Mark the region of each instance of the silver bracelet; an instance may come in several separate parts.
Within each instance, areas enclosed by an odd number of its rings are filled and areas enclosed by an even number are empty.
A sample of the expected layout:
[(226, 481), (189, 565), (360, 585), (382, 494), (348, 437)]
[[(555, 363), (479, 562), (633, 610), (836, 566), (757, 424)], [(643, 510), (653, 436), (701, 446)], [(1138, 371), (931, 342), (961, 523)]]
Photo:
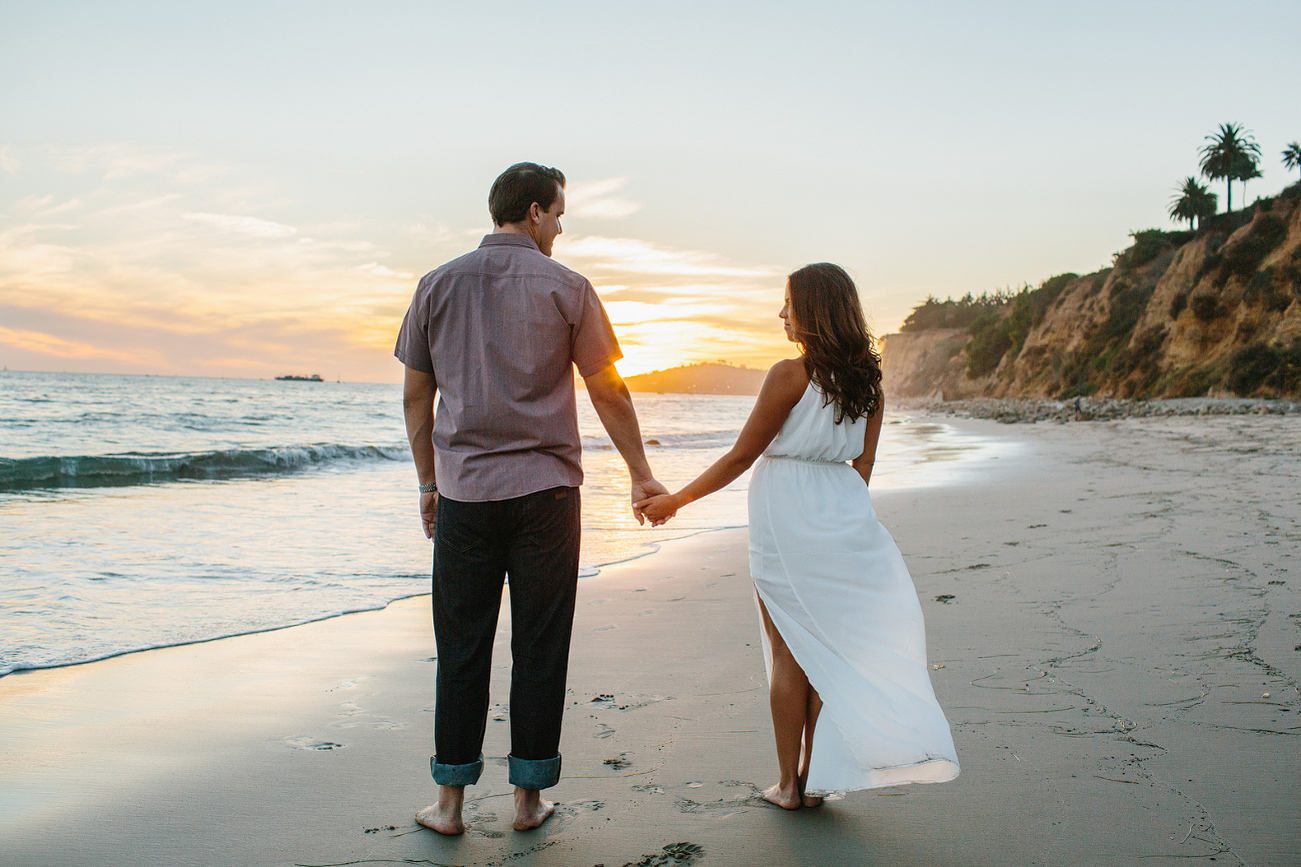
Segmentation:
[(436, 483), (429, 483), (427, 484), (422, 484), (418, 485), (420, 493), (437, 493), (437, 487)]

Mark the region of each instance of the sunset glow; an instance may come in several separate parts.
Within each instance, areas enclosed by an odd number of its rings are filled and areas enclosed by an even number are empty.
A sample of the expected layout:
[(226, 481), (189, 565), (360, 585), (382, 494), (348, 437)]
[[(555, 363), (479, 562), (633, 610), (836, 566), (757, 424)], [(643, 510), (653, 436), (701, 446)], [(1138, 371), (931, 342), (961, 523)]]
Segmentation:
[[(762, 368), (791, 353), (776, 318), (785, 273), (810, 261), (836, 261), (854, 273), (876, 333), (892, 332), (924, 297), (988, 291), (1106, 266), (1134, 228), (1171, 226), (1165, 211), (1171, 185), (1192, 171), (1202, 137), (1217, 121), (1242, 120), (1269, 151), (1300, 134), (1274, 82), (1294, 80), (1299, 61), (1287, 42), (1299, 12), (1271, 6), (1272, 26), (1249, 35), (1210, 33), (1190, 14), (1173, 21), (1156, 8), (1101, 4), (1087, 15), (1026, 3), (946, 7), (946, 15), (863, 4), (755, 4), (742, 22), (721, 7), (692, 5), (689, 37), (676, 16), (632, 8), (602, 16), (564, 3), (528, 27), (501, 27), (488, 10), (399, 3), (375, 10), (234, 4), (213, 15), (199, 8), (55, 3), (5, 5), (0, 16), (0, 364), (16, 369), (262, 377), (295, 372), (349, 380), (396, 381), (393, 338), (420, 275), (473, 248), (490, 228), (484, 200), (495, 174), (521, 158), (558, 166), (568, 175), (567, 211), (554, 257), (590, 278), (606, 303), (625, 351), (625, 375), (715, 359)], [(1156, 108), (1134, 82), (1165, 80), (1196, 49), (1257, 57), (1252, 87), (1239, 86), (1243, 71), (1195, 64)], [(491, 57), (526, 56), (543, 42), (561, 47), (531, 87)], [(1286, 183), (1283, 166), (1267, 157), (1251, 194), (1265, 194)], [(1115, 11), (1144, 50), (1111, 50)]]

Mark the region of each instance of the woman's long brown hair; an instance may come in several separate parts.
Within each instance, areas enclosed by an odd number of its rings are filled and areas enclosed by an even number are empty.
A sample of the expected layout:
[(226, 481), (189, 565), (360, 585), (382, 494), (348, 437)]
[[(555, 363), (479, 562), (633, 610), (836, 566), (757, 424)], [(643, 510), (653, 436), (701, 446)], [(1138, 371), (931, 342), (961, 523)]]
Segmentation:
[(881, 359), (874, 347), (854, 282), (842, 268), (830, 263), (816, 263), (799, 268), (788, 276), (790, 302), (795, 322), (794, 337), (803, 355), (804, 364), (811, 380), (824, 395), (824, 405), (836, 404), (835, 423), (839, 425), (847, 416), (851, 422), (874, 415), (883, 404)]

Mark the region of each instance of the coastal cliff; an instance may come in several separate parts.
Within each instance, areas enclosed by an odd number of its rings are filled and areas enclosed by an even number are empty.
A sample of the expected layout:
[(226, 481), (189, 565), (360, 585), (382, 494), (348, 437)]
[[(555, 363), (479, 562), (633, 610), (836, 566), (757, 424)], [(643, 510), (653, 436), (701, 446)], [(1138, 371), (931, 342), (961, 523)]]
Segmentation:
[(1295, 184), (1274, 198), (1258, 200), (1252, 208), (1211, 219), (1198, 232), (1133, 232), (1134, 245), (1116, 255), (1113, 266), (1088, 275), (1062, 274), (1017, 293), (941, 302), (931, 298), (916, 308), (899, 333), (884, 338), (883, 359), (887, 392), (900, 397), (977, 398), (1069, 398), (1082, 394), (1110, 398), (1227, 397), (1301, 397), (1301, 184)]

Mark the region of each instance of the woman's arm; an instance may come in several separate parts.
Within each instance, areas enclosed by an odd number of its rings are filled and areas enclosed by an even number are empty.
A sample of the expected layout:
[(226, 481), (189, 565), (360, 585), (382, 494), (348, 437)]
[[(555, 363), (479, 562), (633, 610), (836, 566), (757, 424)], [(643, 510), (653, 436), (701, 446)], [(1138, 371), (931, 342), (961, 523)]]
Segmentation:
[(855, 459), (850, 463), (870, 487), (870, 479), (880, 434), (884, 410), (884, 396), (882, 399), (875, 412), (868, 420), (864, 438), (864, 448), (859, 457)]
[(801, 398), (810, 381), (801, 359), (780, 361), (770, 369), (754, 406), (733, 447), (689, 484), (674, 494), (658, 496), (636, 504), (653, 521), (664, 521), (683, 506), (725, 487), (749, 468), (778, 433), (791, 410)]

